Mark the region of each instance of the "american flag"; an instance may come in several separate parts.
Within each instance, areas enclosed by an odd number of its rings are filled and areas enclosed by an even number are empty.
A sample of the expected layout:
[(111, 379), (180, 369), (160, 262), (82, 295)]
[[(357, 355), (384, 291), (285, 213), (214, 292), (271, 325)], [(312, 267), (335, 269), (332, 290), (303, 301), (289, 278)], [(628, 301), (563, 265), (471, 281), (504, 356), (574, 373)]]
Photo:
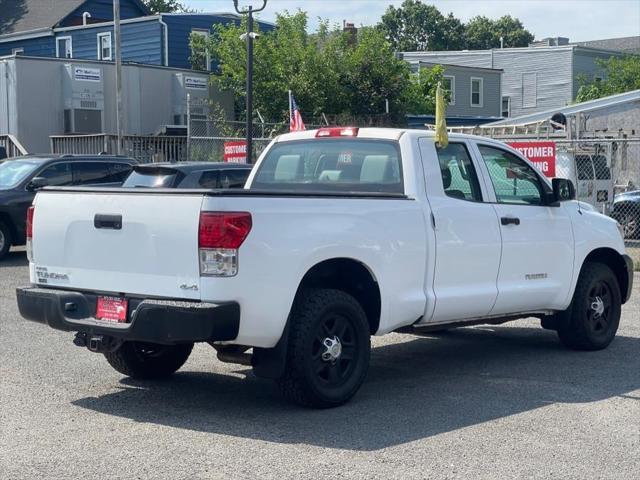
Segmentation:
[(300, 111), (291, 92), (289, 92), (290, 102), (290, 131), (294, 132), (295, 131), (301, 131), (306, 130), (304, 123), (301, 116)]

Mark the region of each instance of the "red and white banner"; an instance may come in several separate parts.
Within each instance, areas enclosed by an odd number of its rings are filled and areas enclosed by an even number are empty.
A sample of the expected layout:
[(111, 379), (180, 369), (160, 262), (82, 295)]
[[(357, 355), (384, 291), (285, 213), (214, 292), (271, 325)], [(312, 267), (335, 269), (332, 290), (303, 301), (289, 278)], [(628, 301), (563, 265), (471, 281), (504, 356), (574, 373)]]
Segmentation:
[(547, 177), (555, 177), (556, 173), (556, 144), (552, 141), (530, 141), (526, 142), (508, 142), (507, 144), (518, 151), (529, 160), (533, 163), (535, 167)]
[(233, 163), (247, 163), (247, 145), (246, 141), (233, 141), (231, 142), (224, 142), (224, 162)]

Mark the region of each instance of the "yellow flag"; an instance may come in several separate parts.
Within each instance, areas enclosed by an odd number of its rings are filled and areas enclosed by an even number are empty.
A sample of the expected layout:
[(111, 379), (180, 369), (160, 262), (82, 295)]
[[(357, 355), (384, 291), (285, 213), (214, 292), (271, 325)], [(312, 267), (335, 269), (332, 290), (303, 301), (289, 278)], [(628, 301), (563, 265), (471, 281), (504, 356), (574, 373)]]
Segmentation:
[(438, 84), (436, 94), (435, 132), (435, 140), (440, 148), (446, 148), (448, 144), (448, 134), (446, 124), (446, 104), (444, 92), (439, 82)]

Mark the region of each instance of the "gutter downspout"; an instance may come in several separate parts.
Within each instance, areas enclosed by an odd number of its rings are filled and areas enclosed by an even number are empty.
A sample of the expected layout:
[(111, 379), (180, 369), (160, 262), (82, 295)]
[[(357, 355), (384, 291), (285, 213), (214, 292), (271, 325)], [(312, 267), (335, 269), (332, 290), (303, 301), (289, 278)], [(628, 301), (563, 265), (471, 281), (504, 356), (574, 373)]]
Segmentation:
[(163, 38), (164, 42), (163, 48), (164, 50), (164, 58), (163, 62), (164, 66), (168, 66), (168, 26), (163, 20), (162, 15), (160, 15), (159, 18), (159, 23), (162, 25), (164, 32)]

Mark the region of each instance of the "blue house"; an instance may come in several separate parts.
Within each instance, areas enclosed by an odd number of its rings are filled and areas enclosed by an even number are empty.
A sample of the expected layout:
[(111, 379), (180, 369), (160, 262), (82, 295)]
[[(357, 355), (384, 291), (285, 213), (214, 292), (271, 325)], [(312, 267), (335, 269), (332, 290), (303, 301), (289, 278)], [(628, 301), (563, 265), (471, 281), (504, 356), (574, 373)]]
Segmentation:
[[(31, 56), (111, 61), (114, 55), (113, 24), (113, 0), (14, 0), (7, 5), (3, 5), (3, 11), (0, 17), (0, 56), (16, 54)], [(120, 0), (121, 9), (122, 61), (179, 68), (191, 68), (190, 34), (194, 33), (209, 36), (214, 24), (240, 23), (240, 16), (227, 13), (181, 13), (152, 15), (140, 0)], [(264, 31), (273, 29), (273, 23), (259, 22), (260, 29)], [(206, 69), (210, 70), (212, 62), (208, 60)]]

